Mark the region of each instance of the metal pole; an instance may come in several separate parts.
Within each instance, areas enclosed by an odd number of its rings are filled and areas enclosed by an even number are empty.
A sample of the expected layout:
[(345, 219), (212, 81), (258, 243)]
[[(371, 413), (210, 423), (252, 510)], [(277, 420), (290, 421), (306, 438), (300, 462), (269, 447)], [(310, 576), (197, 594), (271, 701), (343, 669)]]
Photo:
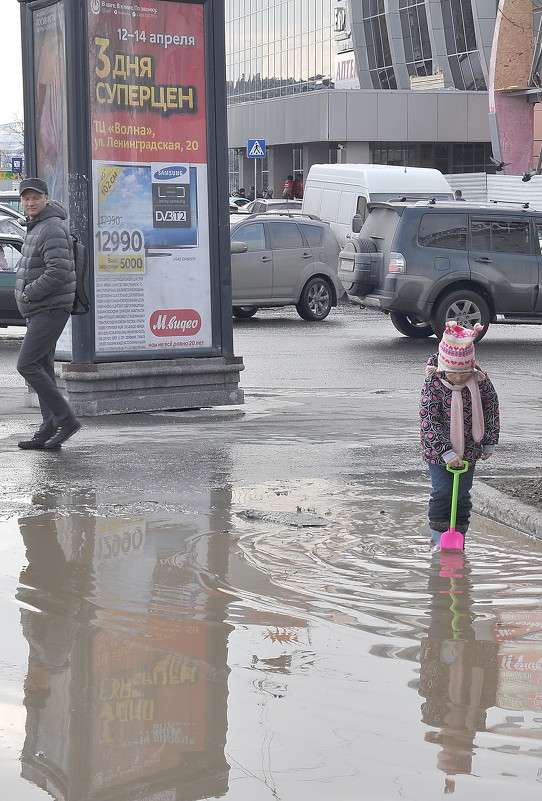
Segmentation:
[(257, 195), (257, 158), (254, 158), (254, 199), (256, 199)]

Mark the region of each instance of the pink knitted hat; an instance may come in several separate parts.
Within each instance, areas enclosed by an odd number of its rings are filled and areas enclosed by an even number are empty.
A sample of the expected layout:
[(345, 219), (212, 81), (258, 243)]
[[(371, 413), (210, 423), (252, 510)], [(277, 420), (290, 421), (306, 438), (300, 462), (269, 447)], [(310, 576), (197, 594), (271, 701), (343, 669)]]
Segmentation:
[(475, 359), (474, 340), (483, 326), (477, 323), (473, 330), (462, 327), (454, 320), (447, 322), (439, 347), (438, 358), (438, 371), (455, 372), (472, 372), (475, 367)]

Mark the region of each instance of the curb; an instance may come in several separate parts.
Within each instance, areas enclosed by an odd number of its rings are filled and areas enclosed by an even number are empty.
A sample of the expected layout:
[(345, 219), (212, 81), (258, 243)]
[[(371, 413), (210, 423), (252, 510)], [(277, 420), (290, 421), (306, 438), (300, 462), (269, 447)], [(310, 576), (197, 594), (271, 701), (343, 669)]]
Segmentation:
[(473, 511), (492, 520), (539, 539), (542, 539), (542, 514), (535, 508), (502, 493), (493, 487), (477, 480), (474, 485), (472, 491)]

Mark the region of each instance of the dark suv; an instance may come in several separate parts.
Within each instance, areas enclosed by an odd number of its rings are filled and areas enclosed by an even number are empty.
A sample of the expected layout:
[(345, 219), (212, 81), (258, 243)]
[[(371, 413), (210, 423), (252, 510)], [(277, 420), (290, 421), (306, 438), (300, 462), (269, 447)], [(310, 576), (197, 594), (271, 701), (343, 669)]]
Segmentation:
[(341, 251), (339, 259), (339, 278), (352, 302), (389, 313), (393, 324), (401, 333), (409, 337), (422, 338), (435, 334), (441, 336), (447, 320), (453, 319), (470, 328), (477, 322), (485, 326), (479, 340), (491, 323), (542, 324), (542, 211), (516, 206), (491, 205), (481, 206), (467, 203), (423, 201), (413, 204), (397, 202), (369, 204), (370, 213), (359, 232)]

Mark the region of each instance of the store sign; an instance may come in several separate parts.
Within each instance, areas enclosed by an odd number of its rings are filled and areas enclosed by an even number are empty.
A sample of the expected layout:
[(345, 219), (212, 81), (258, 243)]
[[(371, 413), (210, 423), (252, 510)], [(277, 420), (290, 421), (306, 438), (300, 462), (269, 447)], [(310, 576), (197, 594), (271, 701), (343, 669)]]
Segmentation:
[(335, 38), (337, 45), (337, 49), (339, 53), (352, 50), (353, 46), (350, 21), (350, 15), (347, 0), (337, 0), (334, 16), (334, 24)]
[(144, 5), (97, 3), (89, 5), (91, 136), (93, 166), (95, 278), (95, 345), (97, 354), (124, 352), (211, 348), (212, 344), (208, 204), (204, 29), (202, 4), (155, 0)]
[(353, 50), (349, 52), (341, 53), (337, 54), (336, 63), (335, 89), (356, 89), (360, 87), (358, 74)]

